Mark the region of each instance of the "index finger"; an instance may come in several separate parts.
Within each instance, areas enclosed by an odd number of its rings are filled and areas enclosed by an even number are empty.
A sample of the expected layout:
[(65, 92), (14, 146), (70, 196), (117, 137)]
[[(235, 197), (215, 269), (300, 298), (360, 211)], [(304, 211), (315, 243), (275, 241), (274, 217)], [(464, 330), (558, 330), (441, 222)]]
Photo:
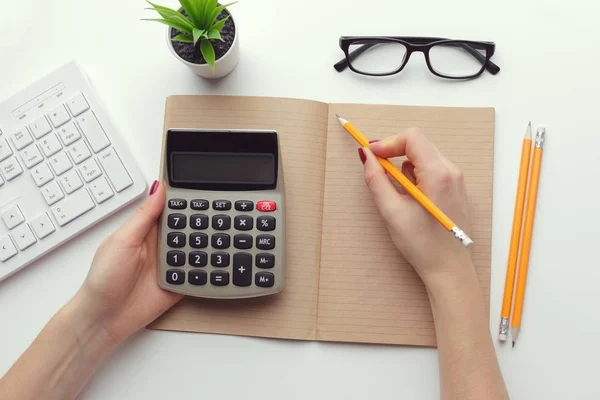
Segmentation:
[(425, 135), (415, 128), (411, 128), (403, 132), (386, 138), (380, 141), (371, 143), (370, 150), (379, 157), (385, 158), (389, 158), (401, 156), (406, 156), (416, 168), (423, 168), (434, 162), (440, 161), (444, 162), (444, 157), (434, 144), (429, 141)]

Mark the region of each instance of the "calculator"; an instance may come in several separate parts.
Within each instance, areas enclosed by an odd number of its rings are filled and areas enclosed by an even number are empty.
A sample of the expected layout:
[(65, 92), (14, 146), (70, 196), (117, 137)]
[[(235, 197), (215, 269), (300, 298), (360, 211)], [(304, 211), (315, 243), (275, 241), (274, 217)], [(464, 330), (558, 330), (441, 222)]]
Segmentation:
[(225, 299), (249, 298), (279, 293), (284, 287), (285, 253), (285, 211), (283, 171), (277, 132), (257, 130), (222, 130), (168, 129), (164, 137), (161, 167), (162, 180), (166, 186), (166, 201), (159, 226), (158, 267), (158, 282), (163, 289), (190, 296)]

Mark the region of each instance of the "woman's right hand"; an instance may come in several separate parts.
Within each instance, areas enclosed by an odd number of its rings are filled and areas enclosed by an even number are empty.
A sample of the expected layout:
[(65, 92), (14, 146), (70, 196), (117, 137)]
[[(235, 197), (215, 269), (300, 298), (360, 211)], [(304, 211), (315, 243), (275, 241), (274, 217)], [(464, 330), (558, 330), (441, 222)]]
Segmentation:
[(359, 148), (359, 153), (365, 169), (365, 181), (372, 193), (374, 201), (383, 217), (394, 244), (415, 269), (426, 285), (433, 280), (450, 278), (474, 272), (474, 268), (468, 251), (444, 227), (407, 193), (398, 191), (375, 156), (386, 158), (404, 156), (408, 159), (402, 164), (402, 171), (420, 190), (465, 231), (469, 232), (468, 207), (464, 178), (460, 169), (448, 160), (422, 133), (413, 128), (404, 132), (370, 144), (370, 148)]

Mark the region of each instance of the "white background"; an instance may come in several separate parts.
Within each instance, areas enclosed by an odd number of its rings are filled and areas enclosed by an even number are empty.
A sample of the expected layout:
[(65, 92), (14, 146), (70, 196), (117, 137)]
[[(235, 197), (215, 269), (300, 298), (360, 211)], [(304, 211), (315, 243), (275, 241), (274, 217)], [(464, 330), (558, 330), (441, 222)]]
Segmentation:
[[(517, 349), (497, 345), (498, 358), (513, 399), (600, 399), (596, 359), (600, 353), (598, 230), (598, 176), (600, 61), (598, 18), (600, 5), (596, 0), (415, 1), (271, 0), (244, 0), (232, 7), (241, 33), (241, 63), (231, 76), (217, 82), (204, 81), (174, 59), (166, 47), (164, 26), (139, 21), (145, 14), (142, 0), (2, 0), (0, 15), (0, 98), (6, 97), (70, 59), (76, 58), (89, 74), (114, 121), (128, 143), (149, 183), (157, 177), (165, 97), (174, 94), (223, 94), (298, 97), (325, 101), (454, 106), (494, 106), (496, 110), (492, 277), (490, 328), (496, 338), (502, 294), (522, 136), (528, 121), (548, 126), (522, 331)], [(434, 399), (440, 397), (436, 350), (368, 345), (310, 343), (181, 333), (141, 331), (110, 358), (82, 394), (83, 399), (161, 399), (165, 398), (298, 399), (314, 398), (349, 399)], [(0, 284), (0, 375), (7, 371), (53, 314), (73, 295), (84, 279), (97, 245), (122, 222), (134, 208), (129, 208)], [(458, 39), (491, 40), (498, 44), (494, 61), (503, 69), (496, 77), (487, 73), (471, 82), (449, 82), (432, 76), (418, 53), (400, 75), (387, 79), (370, 79), (347, 72), (339, 74), (331, 67), (339, 58), (338, 36), (355, 34), (440, 36)]]

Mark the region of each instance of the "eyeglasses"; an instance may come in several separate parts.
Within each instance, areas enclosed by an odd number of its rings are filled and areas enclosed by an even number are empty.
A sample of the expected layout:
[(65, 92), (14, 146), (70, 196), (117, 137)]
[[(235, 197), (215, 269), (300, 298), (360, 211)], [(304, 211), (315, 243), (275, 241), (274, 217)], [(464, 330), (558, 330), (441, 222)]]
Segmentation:
[(349, 67), (353, 71), (359, 74), (373, 76), (387, 76), (399, 73), (406, 65), (412, 53), (420, 51), (424, 54), (428, 68), (435, 75), (443, 78), (454, 79), (469, 79), (478, 77), (486, 70), (494, 75), (501, 71), (499, 67), (490, 60), (495, 51), (495, 44), (491, 42), (470, 41), (428, 37), (341, 37), (339, 43), (340, 47), (346, 56), (333, 66), (339, 73)]

